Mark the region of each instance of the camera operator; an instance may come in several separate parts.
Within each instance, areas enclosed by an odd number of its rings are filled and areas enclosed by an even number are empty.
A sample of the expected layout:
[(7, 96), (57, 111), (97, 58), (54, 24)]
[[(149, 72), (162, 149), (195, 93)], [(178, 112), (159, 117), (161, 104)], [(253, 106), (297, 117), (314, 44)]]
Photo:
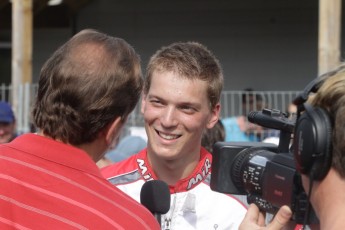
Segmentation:
[[(310, 89), (305, 95), (305, 101), (308, 97), (308, 102), (303, 104), (296, 100), (294, 102), (298, 107), (299, 116), (297, 119), (294, 136), (294, 153), (297, 170), (302, 174), (302, 183), (305, 190), (308, 194), (310, 202), (313, 207), (320, 222), (320, 229), (345, 229), (345, 222), (343, 217), (345, 212), (345, 102), (345, 63), (336, 70), (328, 73), (312, 84), (308, 85)], [(283, 229), (288, 222), (291, 216), (291, 210), (286, 206), (282, 206), (270, 224), (264, 227), (264, 216), (254, 204), (252, 204), (240, 226), (240, 230), (249, 229)], [(310, 97), (309, 92), (317, 92)]]

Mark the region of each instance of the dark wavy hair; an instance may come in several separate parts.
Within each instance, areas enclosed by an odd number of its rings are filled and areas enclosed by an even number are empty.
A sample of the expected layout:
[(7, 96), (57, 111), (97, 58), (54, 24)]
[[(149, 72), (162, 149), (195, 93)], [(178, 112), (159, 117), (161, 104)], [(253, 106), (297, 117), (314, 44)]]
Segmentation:
[(88, 29), (80, 32), (55, 51), (42, 67), (40, 75), (37, 98), (33, 110), (33, 116), (35, 124), (46, 136), (74, 145), (92, 142), (96, 138), (98, 133), (118, 117), (125, 120), (138, 102), (141, 92), (143, 83), (139, 57), (131, 46), (124, 40), (101, 33), (97, 31)]

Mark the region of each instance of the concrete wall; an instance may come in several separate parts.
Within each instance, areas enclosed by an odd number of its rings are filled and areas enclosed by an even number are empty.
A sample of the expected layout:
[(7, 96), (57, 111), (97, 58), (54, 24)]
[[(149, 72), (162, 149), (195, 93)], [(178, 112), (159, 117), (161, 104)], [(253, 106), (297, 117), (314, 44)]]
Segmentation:
[[(212, 1), (208, 0), (178, 0), (174, 1), (158, 0), (94, 0), (80, 11), (77, 17), (77, 30), (85, 28), (94, 28), (112, 35), (124, 38), (141, 54), (144, 69), (149, 57), (160, 47), (176, 41), (186, 41), (191, 40), (201, 42), (214, 52), (222, 64), (225, 76), (225, 90), (240, 90), (249, 86), (257, 90), (301, 90), (311, 80), (316, 77), (317, 72), (318, 10), (318, 1), (312, 0), (243, 0), (239, 1), (229, 0)], [(71, 28), (63, 29), (41, 29), (34, 32), (34, 78), (37, 82), (40, 67), (50, 54), (72, 34)]]

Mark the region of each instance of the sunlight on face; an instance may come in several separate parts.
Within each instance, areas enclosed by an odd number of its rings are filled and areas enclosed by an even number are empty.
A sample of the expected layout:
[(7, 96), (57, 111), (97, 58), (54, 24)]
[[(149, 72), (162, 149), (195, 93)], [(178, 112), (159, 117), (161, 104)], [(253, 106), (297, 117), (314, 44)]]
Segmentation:
[(148, 137), (148, 152), (169, 160), (188, 157), (195, 154), (199, 154), (202, 134), (205, 127), (212, 127), (217, 121), (219, 113), (219, 109), (210, 110), (209, 103), (207, 96), (207, 83), (200, 80), (191, 80), (180, 77), (175, 72), (153, 72), (151, 86), (147, 94), (142, 98), (142, 112), (144, 116), (146, 129)]

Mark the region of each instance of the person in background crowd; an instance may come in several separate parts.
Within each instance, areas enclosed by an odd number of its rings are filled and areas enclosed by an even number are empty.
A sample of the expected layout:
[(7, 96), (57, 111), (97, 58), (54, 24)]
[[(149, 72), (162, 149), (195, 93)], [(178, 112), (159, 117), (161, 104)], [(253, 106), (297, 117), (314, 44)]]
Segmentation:
[(292, 103), (290, 103), (287, 110), (288, 116), (290, 119), (296, 119), (297, 110), (297, 106)]
[(150, 212), (131, 198), (110, 184), (101, 174), (95, 163), (101, 158), (112, 143), (119, 136), (128, 116), (139, 100), (142, 87), (142, 77), (139, 58), (132, 47), (125, 41), (93, 30), (83, 30), (74, 36), (57, 50), (45, 63), (41, 70), (37, 95), (33, 110), (33, 119), (40, 132), (36, 134), (31, 133), (21, 135), (11, 142), (0, 146), (0, 229), (142, 229), (159, 229), (159, 224)]
[(7, 143), (11, 141), (17, 136), (16, 131), (16, 121), (14, 113), (11, 107), (11, 105), (6, 102), (1, 101), (0, 104), (0, 144)]
[(225, 131), (225, 141), (229, 142), (234, 141), (256, 142), (261, 140), (261, 136), (263, 129), (261, 126), (254, 124), (248, 121), (247, 116), (251, 111), (259, 111), (263, 109), (264, 105), (262, 96), (258, 94), (253, 94), (253, 89), (249, 88), (244, 90), (244, 92), (242, 95), (242, 115), (234, 117), (223, 118), (222, 121)]
[(195, 42), (177, 42), (158, 50), (151, 58), (147, 68), (141, 104), (141, 111), (144, 117), (146, 131), (148, 138), (147, 148), (119, 163), (103, 168), (102, 173), (109, 181), (138, 201), (142, 185), (148, 180), (157, 179), (165, 181), (169, 185), (171, 196), (171, 206), (169, 212), (162, 216), (162, 229), (218, 229), (237, 229), (246, 212), (246, 206), (233, 196), (212, 191), (209, 185), (210, 180), (212, 155), (200, 145), (204, 130), (213, 128), (218, 121), (220, 110), (220, 96), (223, 85), (223, 75), (219, 62), (211, 52), (202, 44)]

